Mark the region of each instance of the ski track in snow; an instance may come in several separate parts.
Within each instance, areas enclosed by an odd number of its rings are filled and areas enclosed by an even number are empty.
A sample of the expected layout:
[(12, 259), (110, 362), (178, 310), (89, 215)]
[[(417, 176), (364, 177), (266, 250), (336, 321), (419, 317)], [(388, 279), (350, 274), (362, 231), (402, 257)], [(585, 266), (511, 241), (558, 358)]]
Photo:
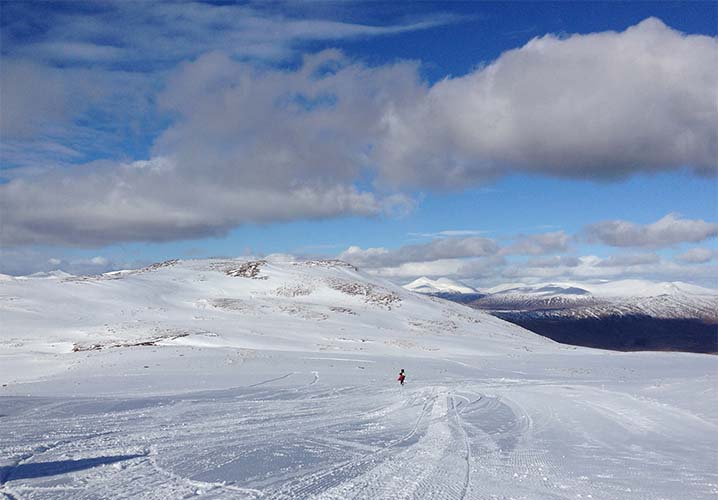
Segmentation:
[[(697, 418), (678, 432), (673, 421), (681, 418), (681, 410), (583, 385), (563, 387), (562, 397), (556, 398), (557, 387), (522, 385), (503, 387), (502, 393), (481, 384), (431, 385), (378, 390), (371, 386), (325, 388), (316, 379), (308, 385), (276, 387), (268, 379), (260, 386), (140, 399), (78, 398), (60, 401), (42, 397), (17, 414), (2, 416), (0, 491), (8, 499), (185, 498), (198, 495), (208, 498), (287, 499), (547, 499), (592, 498), (638, 499), (681, 498), (715, 498), (718, 477), (715, 468), (715, 425)], [(706, 434), (705, 448), (685, 444), (685, 438), (697, 432)], [(273, 380), (286, 380), (291, 373)]]

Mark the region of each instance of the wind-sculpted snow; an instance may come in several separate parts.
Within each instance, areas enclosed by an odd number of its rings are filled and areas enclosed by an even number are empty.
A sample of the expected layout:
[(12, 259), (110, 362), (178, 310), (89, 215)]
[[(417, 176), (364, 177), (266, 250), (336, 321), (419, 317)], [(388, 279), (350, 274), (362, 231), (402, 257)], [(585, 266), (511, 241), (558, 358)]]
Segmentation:
[[(2, 280), (0, 346), (0, 499), (192, 498), (263, 499), (613, 499), (617, 500), (708, 499), (718, 495), (716, 394), (718, 357), (667, 353), (623, 354), (561, 346), (479, 311), (431, 297), (421, 297), (337, 263), (262, 263), (257, 278), (226, 275), (226, 269), (240, 269), (242, 261), (179, 261), (141, 273), (127, 272), (116, 278)], [(400, 368), (407, 370), (407, 385), (399, 386), (395, 379)], [(372, 297), (397, 297), (386, 304)]]

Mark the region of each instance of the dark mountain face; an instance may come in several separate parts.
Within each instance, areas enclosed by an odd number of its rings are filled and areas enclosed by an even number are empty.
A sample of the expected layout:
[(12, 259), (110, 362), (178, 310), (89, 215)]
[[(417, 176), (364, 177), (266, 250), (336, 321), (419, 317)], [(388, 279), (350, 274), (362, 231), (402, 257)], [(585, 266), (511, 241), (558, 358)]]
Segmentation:
[(546, 317), (533, 317), (521, 313), (501, 312), (493, 312), (494, 315), (523, 327), (533, 332), (561, 343), (580, 346), (621, 351), (675, 351), (718, 354), (718, 324), (713, 324), (697, 319), (656, 318), (644, 315), (613, 315), (594, 318)]
[[(557, 295), (539, 296), (506, 294), (500, 293), (478, 297), (474, 294), (441, 294), (437, 296), (483, 310), (538, 334), (564, 344), (621, 351), (675, 351), (718, 354), (718, 298), (680, 296), (674, 297), (666, 295), (646, 298), (633, 298), (599, 299), (582, 289), (569, 290), (563, 287)], [(540, 291), (551, 293), (551, 289)]]
[(446, 299), (455, 302), (468, 305), (485, 297), (487, 295), (478, 293), (464, 294), (452, 292), (440, 292), (429, 294), (436, 297), (437, 297)]

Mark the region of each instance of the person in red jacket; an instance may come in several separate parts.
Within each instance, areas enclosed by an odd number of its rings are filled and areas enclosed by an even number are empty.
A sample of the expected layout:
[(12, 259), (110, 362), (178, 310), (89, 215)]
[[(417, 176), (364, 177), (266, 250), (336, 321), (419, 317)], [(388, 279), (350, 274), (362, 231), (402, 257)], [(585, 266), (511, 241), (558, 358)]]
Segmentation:
[(404, 385), (405, 375), (404, 369), (401, 369), (399, 376), (397, 380), (399, 381), (401, 385)]

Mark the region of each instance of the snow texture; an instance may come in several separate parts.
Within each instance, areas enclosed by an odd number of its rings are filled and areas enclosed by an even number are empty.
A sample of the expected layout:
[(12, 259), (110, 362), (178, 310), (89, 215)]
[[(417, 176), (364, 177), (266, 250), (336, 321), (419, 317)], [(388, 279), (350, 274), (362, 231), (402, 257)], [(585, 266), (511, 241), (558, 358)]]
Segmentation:
[[(673, 353), (615, 353), (559, 345), (479, 311), (407, 291), (339, 263), (338, 262), (175, 261), (141, 270), (91, 277), (52, 276), (0, 281), (0, 497), (11, 499), (186, 498), (315, 499), (713, 499), (718, 494), (716, 385), (718, 361), (714, 356)], [(395, 380), (400, 367), (407, 371), (407, 384), (401, 388)]]

